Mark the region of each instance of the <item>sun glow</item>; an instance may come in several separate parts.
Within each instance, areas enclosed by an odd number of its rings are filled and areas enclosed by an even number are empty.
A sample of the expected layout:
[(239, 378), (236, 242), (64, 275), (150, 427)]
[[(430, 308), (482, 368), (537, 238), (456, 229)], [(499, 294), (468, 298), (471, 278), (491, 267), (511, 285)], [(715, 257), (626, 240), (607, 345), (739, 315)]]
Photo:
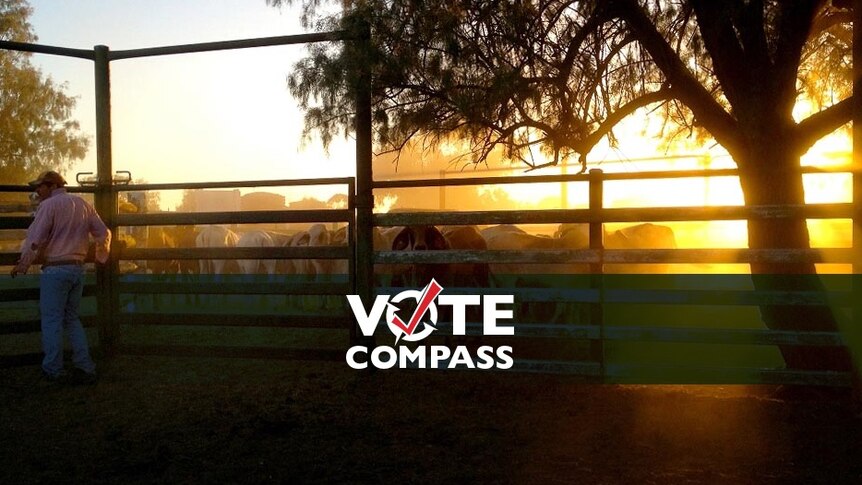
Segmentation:
[[(608, 208), (730, 206), (744, 205), (742, 190), (737, 177), (724, 177), (607, 181), (604, 185), (604, 206)], [(627, 137), (635, 143), (625, 143), (625, 149), (613, 149), (607, 146), (599, 147), (590, 154), (591, 168), (600, 168), (606, 173), (625, 173), (678, 170), (702, 170), (735, 168), (735, 163), (727, 153), (719, 149), (692, 150), (699, 155), (663, 155), (646, 158), (625, 157), (625, 153), (661, 153), (658, 146), (642, 136)], [(850, 167), (852, 147), (849, 132), (841, 129), (820, 140), (801, 159), (801, 166), (823, 168), (823, 173), (810, 173), (803, 176), (806, 204), (852, 203), (852, 177), (850, 173), (836, 171)], [(533, 209), (588, 208), (589, 190), (587, 182), (564, 184), (523, 184), (499, 186), (511, 200), (523, 207)], [(673, 229), (679, 248), (747, 248), (747, 227), (745, 221), (665, 222)], [(812, 248), (852, 248), (852, 221), (844, 219), (808, 220)], [(850, 272), (850, 265), (817, 265), (820, 272)], [(748, 265), (710, 265), (714, 271), (720, 266), (722, 271), (748, 272)], [(541, 174), (574, 173), (575, 167), (546, 168)], [(612, 230), (626, 224), (607, 224), (605, 229)], [(489, 188), (480, 189), (490, 193)]]

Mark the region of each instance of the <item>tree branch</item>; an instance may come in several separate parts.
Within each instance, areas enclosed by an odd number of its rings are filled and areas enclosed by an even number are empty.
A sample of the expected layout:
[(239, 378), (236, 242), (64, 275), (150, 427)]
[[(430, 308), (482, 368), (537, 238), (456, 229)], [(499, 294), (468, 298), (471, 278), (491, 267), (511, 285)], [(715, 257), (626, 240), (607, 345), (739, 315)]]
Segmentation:
[(852, 107), (855, 95), (847, 98), (825, 109), (814, 114), (797, 124), (794, 138), (795, 142), (802, 151), (806, 151), (820, 139), (852, 120)]
[(672, 98), (673, 89), (665, 87), (660, 90), (642, 95), (629, 102), (610, 113), (598, 129), (593, 132), (578, 143), (570, 147), (582, 155), (582, 164), (585, 159), (585, 155), (589, 153), (597, 143), (625, 118), (639, 109), (658, 102), (665, 101)]
[(708, 0), (690, 0), (697, 18), (697, 23), (706, 48), (712, 60), (713, 68), (721, 83), (726, 96), (736, 111), (747, 105), (746, 100), (752, 97), (747, 91), (753, 87), (749, 75), (753, 68), (764, 69), (768, 67), (754, 64), (757, 60), (749, 57), (749, 53), (744, 50), (731, 19), (732, 11), (740, 8), (739, 2), (734, 2), (729, 7), (722, 2), (716, 2)]
[(848, 11), (841, 11), (829, 10), (816, 18), (812, 28), (811, 36), (816, 36), (825, 31), (837, 25), (844, 24), (852, 24), (853, 18), (853, 13)]
[(787, 105), (782, 108), (789, 115), (792, 111), (794, 102), (799, 67), (803, 49), (813, 27), (813, 23), (820, 0), (795, 0), (791, 2), (786, 2), (781, 10), (780, 17), (778, 21), (778, 36), (773, 63), (776, 74), (777, 85), (774, 87), (777, 91), (777, 99), (788, 100)]
[(617, 7), (615, 11), (618, 17), (624, 20), (668, 80), (676, 98), (685, 103), (694, 114), (698, 122), (707, 129), (718, 142), (732, 153), (741, 149), (742, 145), (739, 135), (736, 121), (724, 109), (687, 68), (677, 54), (657, 30), (654, 24), (645, 14), (641, 6), (634, 0), (612, 0)]

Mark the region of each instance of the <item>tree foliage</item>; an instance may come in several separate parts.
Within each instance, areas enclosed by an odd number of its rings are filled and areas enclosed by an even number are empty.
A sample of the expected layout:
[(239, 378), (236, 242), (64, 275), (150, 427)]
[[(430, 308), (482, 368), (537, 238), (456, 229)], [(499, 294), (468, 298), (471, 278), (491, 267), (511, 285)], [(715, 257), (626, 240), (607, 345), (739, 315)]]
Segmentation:
[[(34, 175), (43, 170), (67, 168), (72, 160), (81, 159), (86, 155), (89, 139), (80, 132), (79, 123), (72, 118), (76, 100), (64, 92), (66, 86), (57, 84), (32, 64), (30, 54), (12, 51), (0, 50), (0, 177), (4, 183), (21, 183), (31, 179)], [(28, 20), (33, 10), (25, 0), (0, 0), (0, 40), (33, 43), (37, 39)]]
[(793, 123), (792, 112), (797, 100), (805, 96), (822, 109), (784, 133), (795, 140), (798, 155), (823, 136), (849, 120), (850, 85), (850, 29), (847, 2), (820, 0), (731, 0), (718, 2), (702, 0), (494, 1), (344, 0), (341, 14), (323, 14), (322, 0), (268, 0), (273, 5), (302, 3), (306, 25), (317, 29), (359, 31), (364, 22), (371, 26), (372, 40), (367, 51), (352, 43), (314, 44), (289, 79), (289, 87), (307, 110), (306, 131), (320, 134), (324, 142), (351, 128), (355, 92), (350, 83), (361, 69), (371, 70), (376, 141), (380, 150), (400, 150), (410, 139), (433, 143), (448, 140), (469, 140), (473, 161), (481, 160), (496, 146), (504, 146), (509, 157), (533, 165), (532, 150), (540, 149), (554, 161), (575, 155), (585, 164), (587, 152), (605, 135), (614, 143), (613, 127), (640, 108), (650, 107), (664, 114), (666, 136), (712, 136), (739, 160), (747, 156), (746, 132), (754, 124)]

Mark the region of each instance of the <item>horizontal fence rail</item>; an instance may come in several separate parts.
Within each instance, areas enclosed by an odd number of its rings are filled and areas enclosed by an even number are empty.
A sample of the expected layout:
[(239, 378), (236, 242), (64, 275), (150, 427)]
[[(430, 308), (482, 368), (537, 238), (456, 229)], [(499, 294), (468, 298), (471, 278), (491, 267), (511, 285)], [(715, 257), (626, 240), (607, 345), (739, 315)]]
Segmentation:
[(335, 41), (354, 40), (353, 36), (347, 31), (328, 32), (236, 40), (169, 46), (137, 49), (112, 51), (109, 60), (115, 60), (170, 55), (253, 48)]
[(291, 247), (235, 247), (213, 248), (132, 248), (120, 249), (117, 254), (118, 259), (186, 260), (209, 259), (346, 259), (350, 257), (349, 247), (341, 246)]
[(427, 251), (377, 251), (374, 255), (374, 262), (380, 264), (412, 263), (417, 264), (446, 263), (495, 263), (500, 264), (517, 263), (530, 264), (573, 263), (592, 264), (604, 262), (605, 264), (662, 263), (718, 263), (731, 264), (760, 263), (847, 263), (853, 254), (853, 249), (847, 248), (805, 249), (792, 250), (741, 249), (656, 249), (638, 250), (604, 249), (542, 250), (451, 250)]
[[(593, 325), (537, 324), (515, 325), (515, 336), (527, 337), (588, 339), (593, 340), (667, 342), (736, 345), (783, 345), (832, 346), (845, 345), (846, 341), (840, 335), (833, 332), (805, 332), (756, 329), (716, 329), (708, 328), (638, 327), (610, 326), (603, 328)], [(482, 324), (466, 323), (466, 335), (481, 336), (483, 331)], [(451, 325), (445, 323), (438, 325), (441, 330), (451, 330)]]
[[(728, 177), (737, 177), (739, 173), (738, 169), (705, 169), (703, 170), (645, 171), (639, 172), (617, 173), (600, 172), (595, 175), (587, 173), (556, 175), (493, 176), (487, 177), (470, 177), (449, 179), (378, 180), (372, 184), (375, 189), (387, 188), (392, 189), (455, 186), (494, 185), (503, 185), (533, 183), (586, 182), (597, 179), (601, 181), (629, 181), (667, 179), (705, 178)], [(808, 167), (801, 167), (801, 174), (823, 174), (840, 173), (859, 174), (851, 167), (834, 167), (830, 168)]]
[(375, 214), (373, 219), (376, 226), (400, 226), (413, 224), (432, 225), (534, 224), (565, 223), (665, 222), (800, 218), (818, 219), (835, 218), (852, 218), (854, 214), (854, 205), (849, 203), (836, 204), (811, 204), (796, 206), (728, 206), (585, 209), (530, 210), (444, 212), (412, 212)]
[(326, 222), (345, 222), (350, 214), (345, 210), (288, 210), (229, 212), (173, 213), (123, 214), (119, 214), (116, 219), (117, 225), (122, 226), (185, 225), (232, 224), (273, 223)]
[(181, 190), (204, 189), (244, 188), (255, 187), (289, 187), (335, 185), (349, 185), (353, 184), (353, 178), (340, 177), (338, 178), (292, 179), (241, 181), (208, 182), (168, 183), (129, 184), (113, 186), (113, 190), (119, 192), (140, 191), (157, 190)]
[(198, 295), (221, 294), (246, 295), (344, 295), (350, 293), (349, 285), (346, 281), (342, 283), (320, 283), (304, 281), (300, 283), (278, 282), (261, 282), (233, 280), (229, 282), (202, 281), (201, 278), (192, 278), (191, 281), (163, 281), (153, 282), (119, 281), (117, 290), (122, 293), (145, 294), (193, 294)]

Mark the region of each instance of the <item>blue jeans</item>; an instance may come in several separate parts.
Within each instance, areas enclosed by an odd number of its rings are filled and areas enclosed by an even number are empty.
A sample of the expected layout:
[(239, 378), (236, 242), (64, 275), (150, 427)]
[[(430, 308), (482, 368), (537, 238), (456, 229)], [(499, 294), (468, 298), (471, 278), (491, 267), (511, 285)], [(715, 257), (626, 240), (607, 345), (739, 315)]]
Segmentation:
[(95, 373), (95, 365), (89, 354), (87, 337), (78, 314), (79, 306), (82, 298), (84, 267), (76, 264), (44, 267), (40, 279), (40, 302), (42, 341), (44, 356), (42, 368), (47, 375), (55, 377), (63, 373), (63, 328), (68, 336), (73, 350), (73, 362), (76, 367), (88, 373)]

